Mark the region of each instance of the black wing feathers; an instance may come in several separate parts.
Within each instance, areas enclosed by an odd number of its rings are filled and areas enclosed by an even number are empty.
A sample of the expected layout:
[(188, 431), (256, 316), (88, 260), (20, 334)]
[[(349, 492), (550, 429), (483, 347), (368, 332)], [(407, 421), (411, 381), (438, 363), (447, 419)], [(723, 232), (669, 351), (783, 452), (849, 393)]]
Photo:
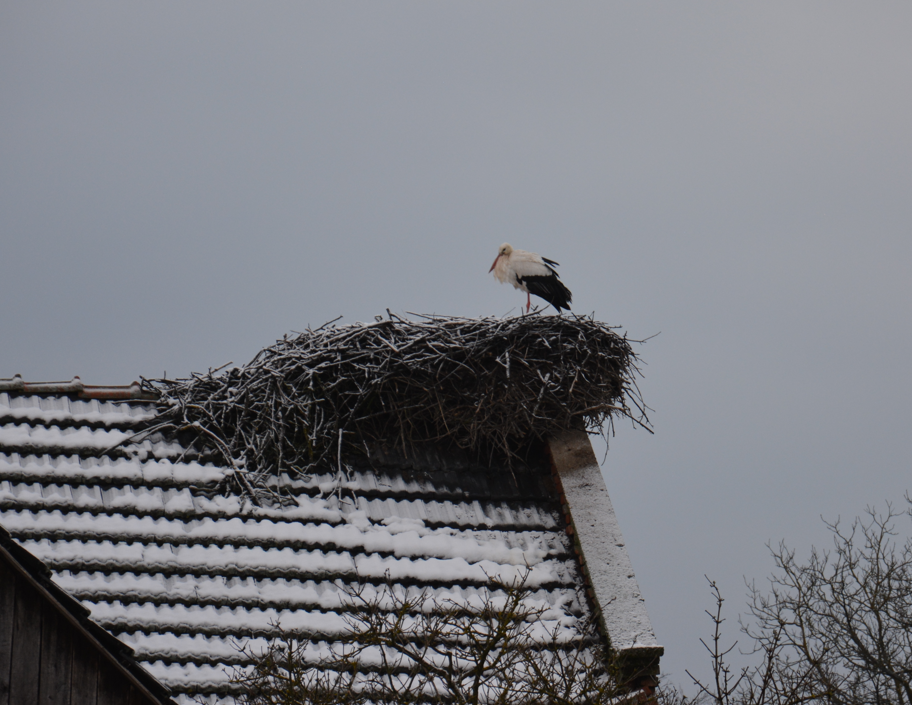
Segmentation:
[(569, 310), (572, 297), (570, 290), (560, 281), (555, 271), (552, 275), (544, 276), (533, 276), (517, 277), (518, 281), (526, 287), (529, 292), (545, 300), (556, 308), (560, 314), (562, 308)]

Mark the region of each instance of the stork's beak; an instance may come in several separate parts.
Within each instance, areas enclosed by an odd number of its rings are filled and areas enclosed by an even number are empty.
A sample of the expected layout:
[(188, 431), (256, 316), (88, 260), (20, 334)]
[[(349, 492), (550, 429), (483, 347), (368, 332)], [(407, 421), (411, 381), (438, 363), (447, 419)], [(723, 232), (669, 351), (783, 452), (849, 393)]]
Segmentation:
[(495, 258), (494, 262), (489, 270), (489, 273), (492, 272), (496, 265), (500, 257), (500, 254), (497, 254), (499, 255)]

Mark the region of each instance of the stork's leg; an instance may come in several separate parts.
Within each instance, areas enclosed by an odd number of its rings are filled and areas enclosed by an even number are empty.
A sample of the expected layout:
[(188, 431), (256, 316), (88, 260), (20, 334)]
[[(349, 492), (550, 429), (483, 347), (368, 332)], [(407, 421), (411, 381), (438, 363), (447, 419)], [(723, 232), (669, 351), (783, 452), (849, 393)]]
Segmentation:
[(530, 296), (530, 292), (527, 292), (527, 313), (529, 312), (531, 304)]

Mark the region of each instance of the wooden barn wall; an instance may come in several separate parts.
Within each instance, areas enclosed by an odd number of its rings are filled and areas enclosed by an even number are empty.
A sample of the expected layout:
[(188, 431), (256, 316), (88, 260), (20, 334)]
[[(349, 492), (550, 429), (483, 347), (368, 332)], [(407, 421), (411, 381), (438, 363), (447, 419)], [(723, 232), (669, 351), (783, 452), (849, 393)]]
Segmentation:
[(78, 630), (4, 558), (0, 555), (0, 705), (148, 705), (152, 702), (135, 688), (131, 682)]

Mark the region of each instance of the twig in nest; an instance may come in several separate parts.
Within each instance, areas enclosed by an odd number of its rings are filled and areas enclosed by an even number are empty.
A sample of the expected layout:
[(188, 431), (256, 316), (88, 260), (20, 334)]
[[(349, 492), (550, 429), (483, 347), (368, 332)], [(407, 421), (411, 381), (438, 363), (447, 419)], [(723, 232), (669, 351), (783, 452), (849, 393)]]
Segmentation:
[(159, 393), (159, 412), (151, 428), (198, 431), (195, 443), (202, 452), (224, 456), (229, 466), (245, 468), (241, 484), (259, 486), (280, 472), (307, 474), (320, 465), (341, 463), (342, 450), (357, 452), (368, 442), (396, 443), (407, 453), (414, 445), (444, 440), (509, 461), (530, 438), (543, 438), (566, 428), (578, 428), (607, 437), (613, 433), (613, 418), (623, 416), (648, 429), (649, 421), (636, 381), (638, 359), (628, 339), (589, 316), (565, 315), (476, 319), (425, 315), (415, 322), (395, 316), (372, 323), (337, 326), (331, 323), (276, 342), (243, 367), (197, 374), (186, 380), (143, 380), (143, 389)]

